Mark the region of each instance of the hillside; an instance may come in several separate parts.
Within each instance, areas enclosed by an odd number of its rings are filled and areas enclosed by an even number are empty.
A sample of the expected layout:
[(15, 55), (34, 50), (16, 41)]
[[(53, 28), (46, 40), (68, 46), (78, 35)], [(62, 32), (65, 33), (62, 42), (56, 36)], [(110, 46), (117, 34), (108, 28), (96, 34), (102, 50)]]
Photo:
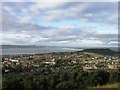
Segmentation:
[(114, 51), (109, 49), (100, 49), (96, 48), (98, 49), (86, 49), (81, 52), (89, 52), (98, 54), (103, 55), (116, 55), (118, 53)]

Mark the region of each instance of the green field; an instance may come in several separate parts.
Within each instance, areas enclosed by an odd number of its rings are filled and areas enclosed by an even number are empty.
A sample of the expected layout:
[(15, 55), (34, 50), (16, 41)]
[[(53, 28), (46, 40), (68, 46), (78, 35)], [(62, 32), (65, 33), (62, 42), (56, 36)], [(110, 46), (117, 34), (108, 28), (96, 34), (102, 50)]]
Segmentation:
[(100, 86), (94, 87), (97, 88), (120, 88), (120, 83), (114, 83), (112, 84), (108, 84)]

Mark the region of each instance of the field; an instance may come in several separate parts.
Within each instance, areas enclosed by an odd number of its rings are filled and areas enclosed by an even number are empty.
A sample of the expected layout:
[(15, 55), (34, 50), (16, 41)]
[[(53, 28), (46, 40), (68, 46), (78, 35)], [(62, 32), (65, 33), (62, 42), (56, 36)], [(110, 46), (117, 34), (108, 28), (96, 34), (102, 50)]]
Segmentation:
[(100, 86), (94, 87), (97, 88), (120, 88), (120, 83), (114, 83), (112, 84), (108, 84)]

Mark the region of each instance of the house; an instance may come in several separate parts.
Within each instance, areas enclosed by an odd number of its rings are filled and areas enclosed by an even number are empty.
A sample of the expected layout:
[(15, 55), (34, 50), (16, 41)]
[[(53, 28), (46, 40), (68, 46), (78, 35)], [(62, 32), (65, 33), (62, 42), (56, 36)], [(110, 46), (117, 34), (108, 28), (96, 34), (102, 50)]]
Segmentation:
[(18, 63), (20, 61), (18, 60), (10, 59), (11, 63), (12, 62)]
[(54, 62), (45, 62), (45, 64), (55, 65), (54, 64), (56, 63)]

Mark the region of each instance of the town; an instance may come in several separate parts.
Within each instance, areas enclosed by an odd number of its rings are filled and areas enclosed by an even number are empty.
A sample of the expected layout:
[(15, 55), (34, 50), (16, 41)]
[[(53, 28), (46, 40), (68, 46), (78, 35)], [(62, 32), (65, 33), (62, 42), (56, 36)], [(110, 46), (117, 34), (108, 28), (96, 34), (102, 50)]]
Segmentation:
[(120, 60), (118, 53), (108, 49), (92, 49), (92, 53), (90, 49), (86, 50), (73, 52), (58, 52), (39, 54), (32, 54), (8, 55), (4, 55), (2, 58), (3, 67), (2, 68), (2, 77), (3, 85), (2, 83), (3, 90), (9, 90), (9, 88), (25, 90), (34, 90), (32, 89), (41, 90), (60, 90), (67, 89), (65, 90), (72, 89), (79, 90), (92, 87), (90, 88), (96, 87), (102, 85), (111, 84), (115, 84), (115, 87), (112, 86), (112, 88), (118, 88), (120, 69), (119, 58)]
[(38, 54), (24, 55), (15, 55), (9, 56), (11, 55), (3, 56), (2, 62), (3, 64), (3, 72), (6, 73), (12, 72), (11, 69), (11, 68), (16, 69), (16, 67), (20, 67), (21, 69), (25, 70), (25, 68), (27, 68), (27, 72), (31, 73), (32, 72), (45, 72), (52, 71), (50, 72), (69, 71), (74, 70), (75, 67), (80, 66), (78, 67), (85, 71), (103, 70), (109, 71), (112, 70), (116, 70), (119, 66), (119, 57), (117, 56), (112, 56), (102, 55), (91, 52), (58, 52), (55, 53)]

